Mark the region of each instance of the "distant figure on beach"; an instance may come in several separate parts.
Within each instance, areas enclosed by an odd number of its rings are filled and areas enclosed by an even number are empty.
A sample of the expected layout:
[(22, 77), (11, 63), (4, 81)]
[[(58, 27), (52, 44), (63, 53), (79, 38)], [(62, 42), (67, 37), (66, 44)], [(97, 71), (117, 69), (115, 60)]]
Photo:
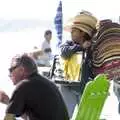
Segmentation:
[(7, 105), (7, 107), (4, 120), (14, 120), (19, 117), (23, 117), (26, 120), (69, 120), (69, 119), (66, 107), (63, 99), (58, 89), (54, 83), (50, 81), (46, 78), (40, 75), (39, 76), (38, 70), (36, 64), (32, 58), (27, 55), (21, 55), (13, 57), (9, 71), (10, 75), (9, 75), (14, 85), (16, 85), (16, 87), (10, 99), (4, 91), (0, 91), (0, 102), (1, 102)]
[(36, 48), (35, 46), (35, 51), (33, 51), (32, 55), (35, 60), (37, 64), (37, 65), (42, 66), (50, 66), (50, 61), (52, 57), (52, 51), (50, 43), (51, 43), (52, 35), (52, 31), (50, 30), (46, 30), (44, 34), (44, 38), (45, 38), (43, 42), (42, 43), (40, 48)]

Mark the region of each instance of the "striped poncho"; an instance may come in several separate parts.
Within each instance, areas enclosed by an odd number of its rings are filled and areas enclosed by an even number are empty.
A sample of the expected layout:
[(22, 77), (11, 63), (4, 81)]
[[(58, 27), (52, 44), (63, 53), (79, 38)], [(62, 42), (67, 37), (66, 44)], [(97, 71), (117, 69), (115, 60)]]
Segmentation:
[(109, 22), (107, 23), (102, 25), (99, 29), (96, 35), (95, 40), (93, 47), (93, 52), (92, 56), (93, 68), (94, 74), (96, 75), (100, 73), (104, 73), (108, 74), (110, 79), (113, 79), (117, 77), (117, 78), (120, 77), (120, 24), (111, 22)]

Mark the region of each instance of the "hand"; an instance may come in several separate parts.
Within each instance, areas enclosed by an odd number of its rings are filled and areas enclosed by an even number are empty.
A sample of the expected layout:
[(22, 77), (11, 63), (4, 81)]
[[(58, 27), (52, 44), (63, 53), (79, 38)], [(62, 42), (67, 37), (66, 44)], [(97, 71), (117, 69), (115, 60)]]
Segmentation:
[(29, 54), (32, 58), (37, 59), (38, 59), (39, 56), (43, 55), (43, 51), (39, 50), (36, 50), (36, 49), (30, 53)]
[(8, 104), (9, 100), (9, 98), (7, 94), (3, 91), (0, 91), (0, 102), (4, 104)]
[(91, 42), (89, 41), (85, 41), (83, 44), (83, 48), (86, 49), (90, 47), (91, 46)]

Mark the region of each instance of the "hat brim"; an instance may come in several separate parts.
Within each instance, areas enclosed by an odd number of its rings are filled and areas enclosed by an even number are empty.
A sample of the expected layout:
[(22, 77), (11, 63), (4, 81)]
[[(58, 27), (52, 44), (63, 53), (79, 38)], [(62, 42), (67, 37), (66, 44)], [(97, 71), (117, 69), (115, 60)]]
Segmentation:
[(72, 31), (72, 28), (76, 28), (81, 30), (86, 33), (91, 37), (93, 32), (93, 29), (87, 26), (82, 24), (77, 25), (73, 24), (75, 25), (68, 25), (64, 27), (64, 30), (70, 32)]

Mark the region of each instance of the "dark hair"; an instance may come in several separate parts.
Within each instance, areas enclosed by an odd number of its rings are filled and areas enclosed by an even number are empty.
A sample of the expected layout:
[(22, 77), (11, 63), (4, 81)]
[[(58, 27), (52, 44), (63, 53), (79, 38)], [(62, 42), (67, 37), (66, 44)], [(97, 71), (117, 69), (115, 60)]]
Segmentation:
[(91, 39), (97, 31), (96, 29), (92, 32), (92, 36), (90, 36), (86, 33), (84, 36), (85, 40), (89, 40), (87, 41), (91, 40)]
[(26, 69), (29, 73), (30, 74), (34, 74), (32, 73), (38, 72), (36, 63), (35, 62), (31, 57), (25, 54), (24, 54), (19, 57), (15, 59), (15, 60), (17, 64), (17, 65), (21, 65), (26, 68)]
[(112, 23), (112, 20), (111, 19), (105, 19), (100, 21), (100, 26), (104, 26), (102, 25), (107, 24)]
[(44, 36), (50, 34), (52, 34), (52, 31), (50, 30), (46, 30), (44, 34)]
[(85, 40), (91, 40), (91, 37), (86, 33), (84, 36)]
[[(89, 34), (85, 32), (80, 29), (76, 28), (74, 29), (78, 29), (80, 32), (84, 32), (85, 33), (84, 38), (84, 39), (88, 41), (91, 40), (92, 37), (88, 35)], [(96, 30), (94, 30), (92, 34), (94, 35), (96, 32)]]

